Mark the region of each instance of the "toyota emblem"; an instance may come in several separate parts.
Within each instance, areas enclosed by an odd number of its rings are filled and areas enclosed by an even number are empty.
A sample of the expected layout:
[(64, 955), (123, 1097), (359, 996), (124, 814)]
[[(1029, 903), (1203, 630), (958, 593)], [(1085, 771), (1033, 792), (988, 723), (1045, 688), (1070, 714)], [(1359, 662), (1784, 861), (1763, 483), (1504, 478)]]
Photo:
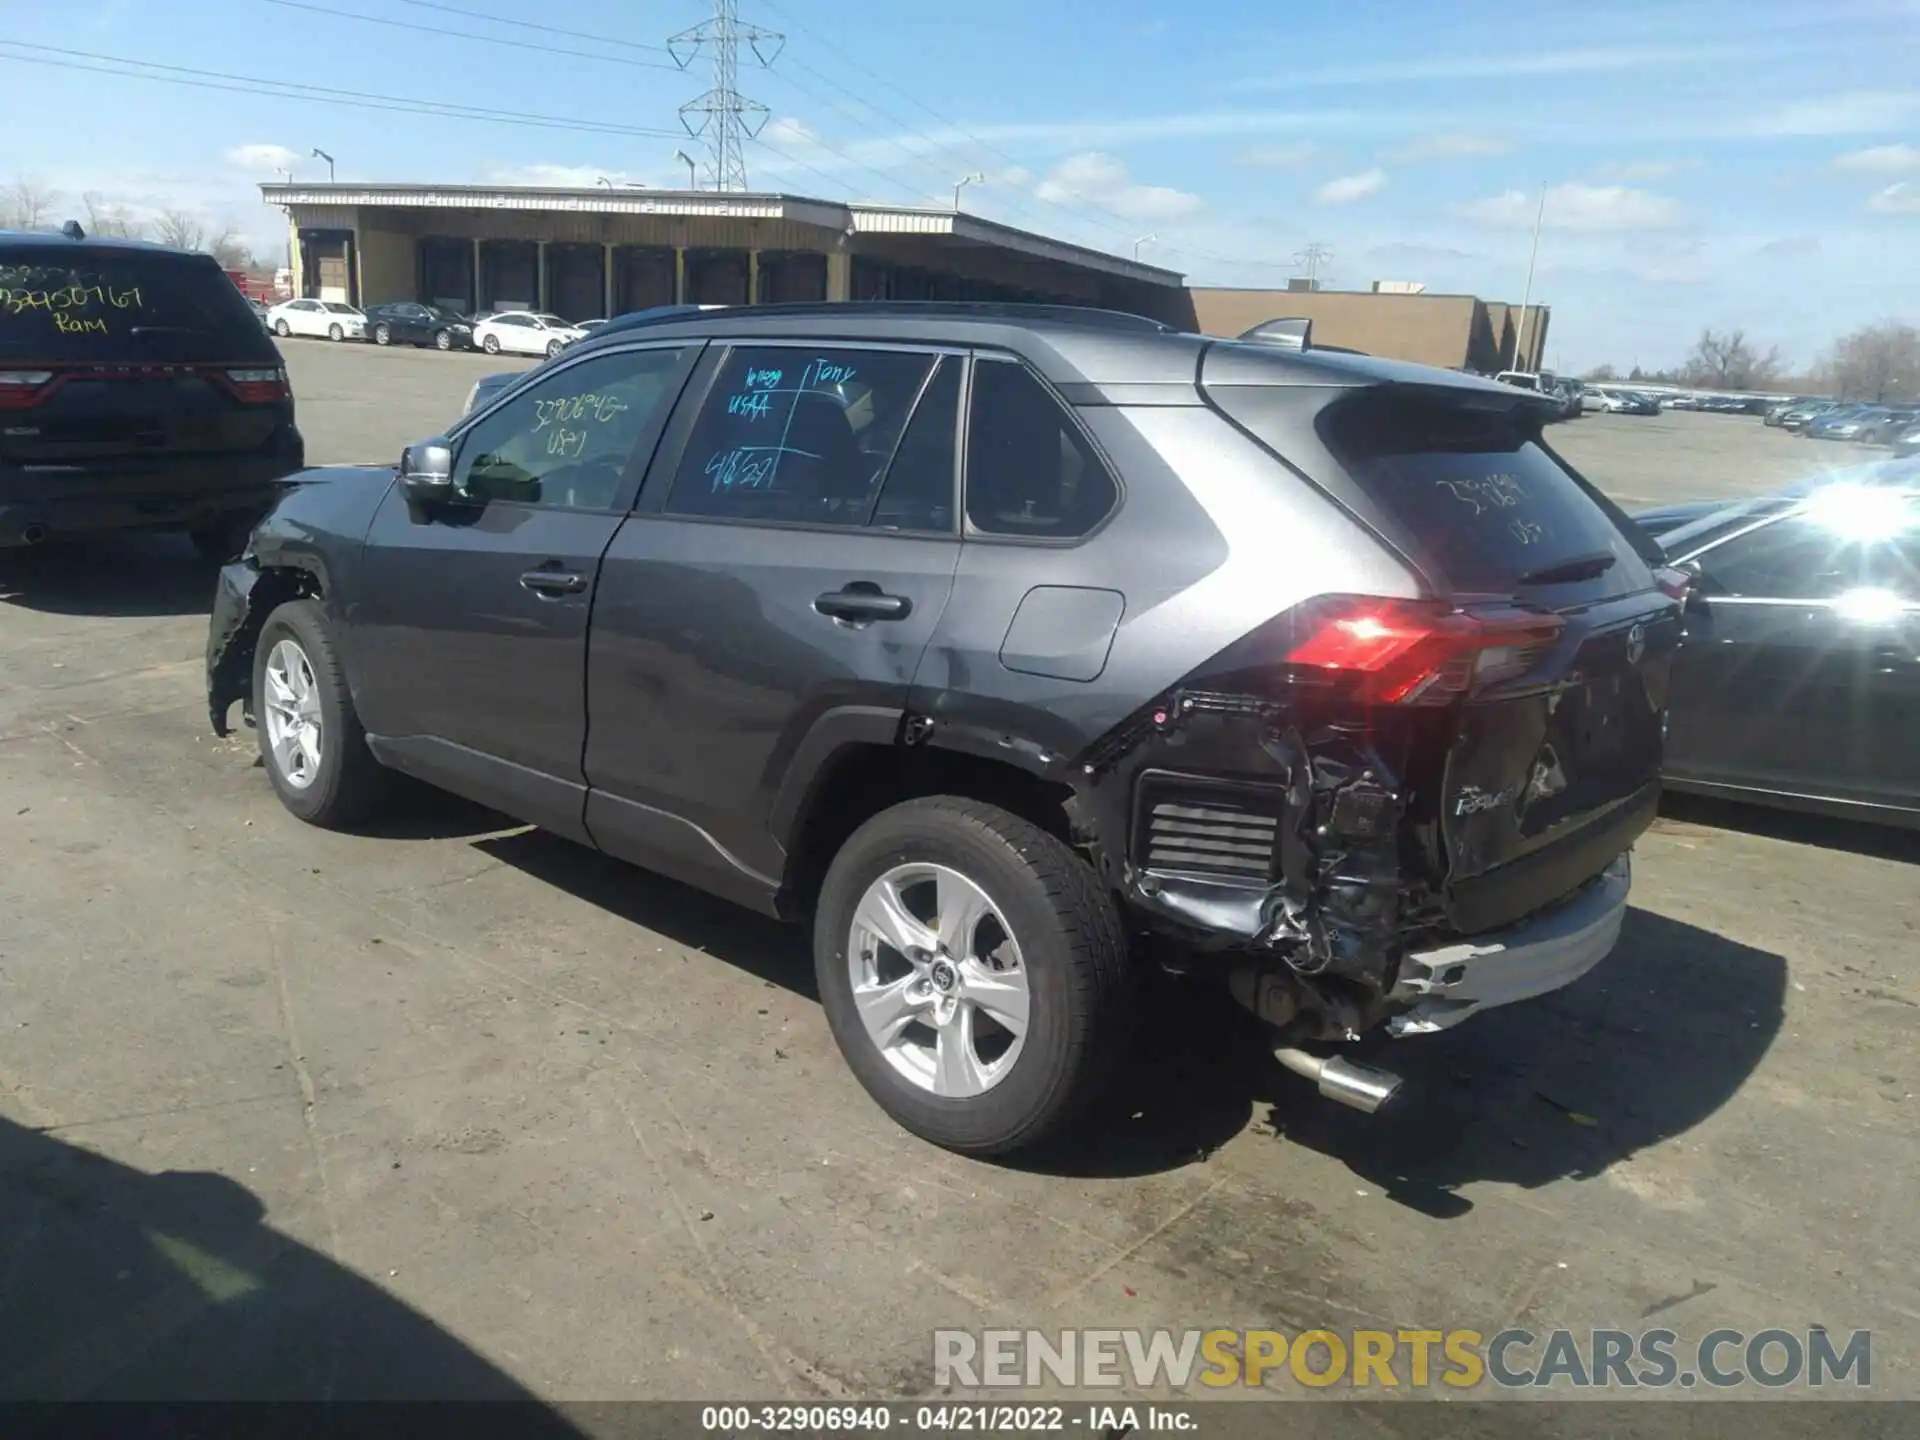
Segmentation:
[(1637, 665), (1643, 657), (1646, 646), (1646, 639), (1644, 625), (1636, 623), (1628, 631), (1626, 643), (1626, 652), (1629, 665)]

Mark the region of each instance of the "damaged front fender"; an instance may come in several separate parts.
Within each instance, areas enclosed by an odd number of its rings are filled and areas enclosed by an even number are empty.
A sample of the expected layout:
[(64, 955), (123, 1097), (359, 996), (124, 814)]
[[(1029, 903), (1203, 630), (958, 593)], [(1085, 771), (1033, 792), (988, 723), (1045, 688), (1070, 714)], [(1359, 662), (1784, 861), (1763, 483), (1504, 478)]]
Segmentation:
[(253, 612), (252, 598), (261, 574), (249, 560), (224, 565), (220, 571), (209, 624), (206, 663), (209, 714), (214, 733), (224, 738), (233, 732), (228, 717), (234, 701), (249, 699), (253, 651), (262, 617)]

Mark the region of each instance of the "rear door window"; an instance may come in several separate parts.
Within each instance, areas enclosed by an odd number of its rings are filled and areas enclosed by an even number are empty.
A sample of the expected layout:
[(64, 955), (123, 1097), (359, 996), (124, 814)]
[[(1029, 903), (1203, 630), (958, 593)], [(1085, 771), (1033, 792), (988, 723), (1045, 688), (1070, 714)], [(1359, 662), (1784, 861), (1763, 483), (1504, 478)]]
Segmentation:
[(0, 251), (0, 362), (219, 362), (256, 360), (278, 365), (277, 353), (235, 284), (209, 259), (70, 246), (10, 247)]

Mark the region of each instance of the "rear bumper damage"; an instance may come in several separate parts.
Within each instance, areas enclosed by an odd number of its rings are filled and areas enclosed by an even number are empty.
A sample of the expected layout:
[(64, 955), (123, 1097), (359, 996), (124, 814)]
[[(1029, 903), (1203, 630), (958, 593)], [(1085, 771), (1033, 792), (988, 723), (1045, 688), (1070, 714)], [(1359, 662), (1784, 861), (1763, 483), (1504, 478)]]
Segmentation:
[(1615, 947), (1627, 909), (1631, 862), (1622, 854), (1600, 875), (1559, 906), (1502, 931), (1435, 948), (1410, 951), (1401, 961), (1397, 983), (1387, 997), (1390, 1003), (1409, 1007), (1387, 1018), (1387, 1032), (1397, 1037), (1430, 1033), (1451, 1027), (1477, 1011), (1533, 998), (1570, 985), (1598, 965)]

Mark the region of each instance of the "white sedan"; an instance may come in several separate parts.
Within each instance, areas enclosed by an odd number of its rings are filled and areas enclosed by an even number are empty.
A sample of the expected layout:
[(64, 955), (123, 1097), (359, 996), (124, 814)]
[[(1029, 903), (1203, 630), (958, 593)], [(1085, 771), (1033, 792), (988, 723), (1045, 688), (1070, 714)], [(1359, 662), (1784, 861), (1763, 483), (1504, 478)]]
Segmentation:
[(589, 332), (554, 315), (527, 311), (510, 311), (494, 314), (474, 326), (472, 343), (490, 354), (507, 353), (548, 356), (554, 355)]
[(298, 336), (323, 337), (334, 341), (365, 339), (366, 318), (358, 308), (342, 302), (302, 298), (284, 302), (271, 308), (266, 317), (268, 328), (279, 337)]

